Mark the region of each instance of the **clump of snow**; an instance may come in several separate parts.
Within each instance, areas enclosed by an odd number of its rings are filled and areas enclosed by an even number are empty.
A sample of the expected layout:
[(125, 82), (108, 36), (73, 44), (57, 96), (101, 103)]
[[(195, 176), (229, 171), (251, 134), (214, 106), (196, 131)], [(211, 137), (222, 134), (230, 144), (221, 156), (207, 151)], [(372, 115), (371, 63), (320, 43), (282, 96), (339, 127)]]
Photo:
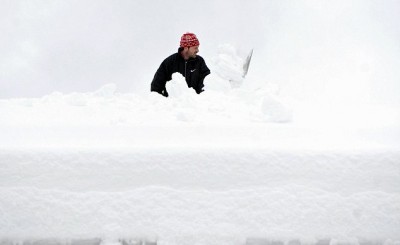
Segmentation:
[(170, 97), (173, 98), (177, 98), (181, 97), (190, 96), (189, 93), (193, 93), (194, 92), (193, 90), (189, 90), (186, 82), (184, 77), (179, 73), (177, 72), (172, 75), (172, 80), (167, 82), (166, 84), (166, 88)]
[(217, 75), (216, 75), (213, 73), (212, 73), (206, 77), (204, 81), (205, 88), (203, 88), (207, 91), (212, 91), (227, 92), (231, 90), (231, 86), (229, 82), (226, 80)]
[(229, 81), (230, 85), (235, 88), (241, 86), (244, 80), (244, 69), (243, 71), (244, 59), (240, 56), (239, 56), (236, 49), (233, 45), (229, 44), (224, 44), (219, 46), (218, 51), (218, 55), (211, 60), (214, 66), (216, 74), (225, 80)]
[(265, 95), (263, 99), (261, 109), (268, 121), (279, 122), (290, 122), (292, 119), (292, 112), (290, 108), (283, 102), (280, 99), (280, 98), (274, 95)]

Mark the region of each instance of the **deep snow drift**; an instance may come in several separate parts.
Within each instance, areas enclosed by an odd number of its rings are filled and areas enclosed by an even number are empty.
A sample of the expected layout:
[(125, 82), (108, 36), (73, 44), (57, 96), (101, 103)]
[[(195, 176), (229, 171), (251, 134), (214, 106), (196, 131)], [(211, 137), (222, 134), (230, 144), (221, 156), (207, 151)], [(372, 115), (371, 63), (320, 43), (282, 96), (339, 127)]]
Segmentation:
[[(195, 7), (184, 0), (176, 0), (172, 9), (170, 1), (124, 0), (46, 1), (3, 1), (0, 13), (2, 36), (0, 40), (0, 98), (0, 120), (0, 244), (137, 245), (140, 238), (157, 244), (336, 245), (400, 245), (400, 96), (399, 4), (396, 0), (278, 1), (203, 1)], [(201, 96), (186, 88), (182, 76), (176, 73), (168, 84), (170, 99), (148, 92), (151, 79), (161, 59), (175, 51), (180, 37), (184, 31), (196, 32), (201, 42), (201, 54), (213, 72), (206, 80), (206, 90)], [(243, 61), (252, 48), (254, 52), (249, 74), (243, 78)], [(35, 96), (35, 98), (12, 98), (18, 96)]]
[[(233, 52), (226, 52), (214, 60), (219, 72), (207, 78), (206, 91), (200, 95), (187, 88), (182, 76), (176, 73), (167, 85), (171, 97), (165, 98), (155, 93), (141, 94), (116, 93), (116, 85), (108, 84), (94, 92), (64, 94), (56, 92), (41, 98), (0, 100), (0, 240), (5, 244), (26, 240), (53, 239), (59, 243), (71, 244), (71, 239), (93, 239), (92, 244), (120, 244), (117, 239), (148, 239), (159, 244), (262, 244), (275, 240), (286, 242), (297, 239), (304, 244), (312, 244), (326, 240), (332, 244), (356, 244), (368, 242), (394, 244), (400, 239), (400, 162), (398, 112), (388, 107), (348, 107), (336, 112), (322, 105), (305, 105), (282, 97), (274, 86), (259, 88), (229, 70), (238, 68), (225, 60), (236, 60)], [(244, 84), (239, 88), (232, 88), (231, 81)]]

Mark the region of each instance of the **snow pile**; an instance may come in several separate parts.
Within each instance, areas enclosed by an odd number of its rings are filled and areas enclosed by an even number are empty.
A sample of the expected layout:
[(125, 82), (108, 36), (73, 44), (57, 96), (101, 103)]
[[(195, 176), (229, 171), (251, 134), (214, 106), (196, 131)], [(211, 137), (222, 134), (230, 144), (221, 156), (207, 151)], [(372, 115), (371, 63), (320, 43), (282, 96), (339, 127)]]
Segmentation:
[(226, 80), (229, 81), (230, 85), (235, 88), (239, 87), (243, 84), (244, 78), (244, 70), (243, 64), (244, 66), (245, 61), (238, 53), (234, 46), (230, 44), (224, 44), (219, 46), (218, 51), (218, 56), (212, 58), (212, 62), (214, 66), (214, 69), (217, 75)]
[[(227, 81), (211, 75), (210, 78), (206, 78), (205, 85), (205, 91), (199, 96), (192, 90), (187, 88), (186, 82), (180, 73), (173, 74), (172, 80), (168, 82), (166, 87), (169, 92), (169, 98), (165, 102), (165, 107), (172, 103), (171, 109), (176, 110), (177, 119), (184, 121), (196, 121), (211, 120), (224, 121), (259, 122), (290, 122), (292, 119), (292, 112), (287, 102), (266, 90), (253, 90), (245, 88), (230, 89)], [(164, 108), (160, 109), (160, 111), (164, 111)]]
[(194, 121), (209, 118), (216, 121), (215, 116), (224, 118), (218, 118), (218, 120), (232, 120), (250, 122), (290, 122), (292, 118), (291, 102), (285, 98), (279, 96), (279, 90), (269, 88), (267, 85), (262, 88), (252, 86), (251, 81), (245, 81), (243, 66), (245, 62), (238, 54), (236, 49), (231, 44), (225, 44), (220, 46), (218, 55), (212, 59), (212, 67), (213, 73), (205, 78), (205, 91), (200, 97), (195, 95), (194, 90), (188, 90), (184, 77), (178, 73), (173, 74), (171, 81), (167, 82), (166, 87), (170, 97), (166, 104), (170, 103), (174, 104), (173, 108), (179, 108), (177, 114), (178, 120), (187, 121)]

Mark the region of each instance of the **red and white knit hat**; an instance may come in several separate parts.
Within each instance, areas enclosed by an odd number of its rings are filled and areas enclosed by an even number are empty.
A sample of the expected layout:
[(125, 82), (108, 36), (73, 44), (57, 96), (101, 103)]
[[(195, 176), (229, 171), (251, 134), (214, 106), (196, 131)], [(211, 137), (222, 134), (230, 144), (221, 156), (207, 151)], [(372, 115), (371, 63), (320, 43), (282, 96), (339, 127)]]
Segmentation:
[(200, 45), (199, 41), (194, 33), (189, 33), (189, 32), (182, 35), (180, 43), (180, 47), (189, 47), (198, 46)]

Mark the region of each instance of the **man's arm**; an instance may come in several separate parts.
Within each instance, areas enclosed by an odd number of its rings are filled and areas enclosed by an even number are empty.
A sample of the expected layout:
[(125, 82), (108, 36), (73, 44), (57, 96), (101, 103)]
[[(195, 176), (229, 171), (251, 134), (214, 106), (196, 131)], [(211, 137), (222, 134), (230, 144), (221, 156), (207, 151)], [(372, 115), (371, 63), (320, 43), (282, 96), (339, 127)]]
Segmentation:
[(203, 86), (204, 88), (204, 80), (206, 76), (210, 74), (210, 70), (207, 66), (204, 60), (205, 59), (201, 59), (200, 73), (200, 77), (198, 85), (198, 89), (195, 91), (199, 94), (204, 91)]
[(154, 76), (153, 80), (151, 84), (151, 91), (153, 92), (157, 92), (166, 97), (168, 97), (168, 93), (165, 86), (167, 81), (171, 80), (171, 75), (167, 75), (169, 74), (166, 60), (164, 60), (156, 72)]

